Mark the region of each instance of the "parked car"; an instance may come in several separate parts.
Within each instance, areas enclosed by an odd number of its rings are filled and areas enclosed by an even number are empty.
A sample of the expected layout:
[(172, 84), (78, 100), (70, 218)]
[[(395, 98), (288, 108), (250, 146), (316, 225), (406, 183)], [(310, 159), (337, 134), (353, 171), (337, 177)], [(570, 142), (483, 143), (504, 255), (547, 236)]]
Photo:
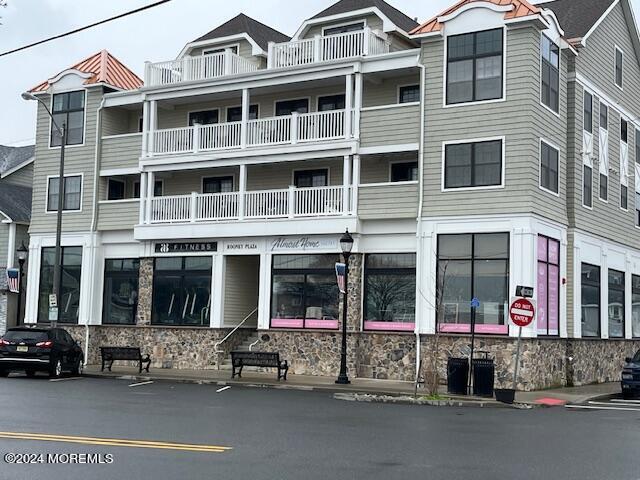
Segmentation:
[(0, 338), (0, 377), (5, 377), (12, 371), (25, 371), (27, 375), (31, 377), (37, 372), (47, 372), (51, 378), (59, 377), (65, 370), (77, 376), (82, 373), (83, 365), (83, 352), (79, 345), (66, 330), (59, 328), (40, 328), (17, 327), (8, 329), (4, 336)]
[(622, 374), (621, 385), (623, 398), (631, 398), (632, 396), (640, 394), (640, 349), (633, 357), (629, 357), (625, 359), (626, 364), (623, 369)]

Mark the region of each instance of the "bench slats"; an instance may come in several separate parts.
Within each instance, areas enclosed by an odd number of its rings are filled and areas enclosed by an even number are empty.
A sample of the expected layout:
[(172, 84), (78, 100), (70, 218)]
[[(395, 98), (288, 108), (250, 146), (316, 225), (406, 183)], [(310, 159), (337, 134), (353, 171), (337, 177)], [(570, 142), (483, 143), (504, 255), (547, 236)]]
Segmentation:
[[(282, 378), (286, 379), (288, 368), (288, 361), (281, 361), (278, 352), (259, 352), (237, 351), (231, 351), (232, 363), (232, 379), (237, 375), (241, 378), (242, 368), (245, 366), (266, 367), (277, 368), (278, 372), (278, 381)], [(238, 372), (235, 371), (237, 367)]]

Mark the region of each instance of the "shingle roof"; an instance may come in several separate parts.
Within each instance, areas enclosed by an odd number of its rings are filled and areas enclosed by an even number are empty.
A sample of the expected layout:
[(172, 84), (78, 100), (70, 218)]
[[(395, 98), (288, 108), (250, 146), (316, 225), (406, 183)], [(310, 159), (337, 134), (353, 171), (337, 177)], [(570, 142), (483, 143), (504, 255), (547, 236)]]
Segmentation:
[(539, 7), (551, 10), (556, 16), (561, 26), (565, 33), (565, 38), (570, 39), (582, 38), (601, 17), (610, 6), (614, 0), (557, 0), (538, 4)]
[(531, 4), (526, 0), (461, 0), (453, 6), (411, 31), (410, 34), (422, 34), (440, 31), (443, 27), (437, 18), (448, 15), (454, 12), (465, 5), (478, 1), (485, 1), (501, 6), (510, 6), (514, 7), (510, 11), (506, 12), (504, 18), (509, 19), (524, 17), (535, 14), (540, 13), (540, 8)]
[[(70, 67), (70, 68), (86, 73), (93, 74), (83, 83), (86, 85), (104, 83), (121, 90), (133, 90), (139, 88), (143, 85), (143, 81), (134, 73), (106, 50), (103, 50)], [(31, 89), (30, 92), (39, 92), (47, 90), (49, 86), (49, 82), (45, 81)]]
[(408, 32), (418, 26), (417, 22), (399, 10), (382, 0), (340, 0), (312, 17), (312, 19), (320, 18), (340, 14), (372, 7), (376, 7), (396, 25), (406, 32)]
[(12, 147), (0, 145), (0, 175), (7, 171), (12, 169), (28, 160), (34, 156), (35, 148), (33, 145), (20, 147)]
[(32, 189), (27, 187), (3, 183), (0, 189), (0, 212), (8, 216), (13, 222), (29, 222), (31, 215)]
[(280, 43), (289, 41), (290, 37), (242, 13), (195, 40), (191, 43), (246, 33), (262, 48), (266, 51), (270, 42)]

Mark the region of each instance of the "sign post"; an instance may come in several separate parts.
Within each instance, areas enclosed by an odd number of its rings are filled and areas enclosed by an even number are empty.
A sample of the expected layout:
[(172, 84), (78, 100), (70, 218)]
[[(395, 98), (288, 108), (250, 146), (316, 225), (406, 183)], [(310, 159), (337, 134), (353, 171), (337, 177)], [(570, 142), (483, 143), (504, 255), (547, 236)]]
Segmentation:
[(534, 301), (526, 298), (514, 297), (511, 302), (509, 312), (511, 320), (519, 329), (516, 351), (513, 384), (513, 390), (516, 391), (518, 373), (521, 342), (522, 328), (528, 326), (533, 322), (535, 315), (535, 310)]
[(479, 298), (475, 297), (470, 301), (471, 313), (471, 342), (469, 362), (469, 372), (468, 387), (467, 394), (470, 395), (472, 394), (472, 382), (473, 360), (475, 337), (475, 323), (476, 309), (480, 307), (480, 303)]

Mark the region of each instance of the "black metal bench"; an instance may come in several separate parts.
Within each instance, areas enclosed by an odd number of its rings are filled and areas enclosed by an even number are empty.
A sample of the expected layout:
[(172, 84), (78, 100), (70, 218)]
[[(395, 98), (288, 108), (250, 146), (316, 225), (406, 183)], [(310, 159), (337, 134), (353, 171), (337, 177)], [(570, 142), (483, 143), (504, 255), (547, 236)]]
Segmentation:
[[(151, 360), (149, 355), (142, 356), (140, 348), (136, 347), (100, 347), (102, 360), (102, 370), (103, 372), (106, 366), (110, 372), (112, 367), (113, 362), (117, 360), (128, 361), (137, 361), (139, 366), (139, 373), (142, 373), (143, 369), (148, 373)], [(144, 363), (146, 366), (142, 367)]]
[(232, 378), (235, 378), (236, 375), (240, 378), (244, 366), (266, 367), (277, 368), (278, 372), (278, 382), (281, 378), (287, 381), (288, 364), (287, 360), (281, 361), (278, 352), (260, 352), (238, 351), (231, 351), (232, 361)]

